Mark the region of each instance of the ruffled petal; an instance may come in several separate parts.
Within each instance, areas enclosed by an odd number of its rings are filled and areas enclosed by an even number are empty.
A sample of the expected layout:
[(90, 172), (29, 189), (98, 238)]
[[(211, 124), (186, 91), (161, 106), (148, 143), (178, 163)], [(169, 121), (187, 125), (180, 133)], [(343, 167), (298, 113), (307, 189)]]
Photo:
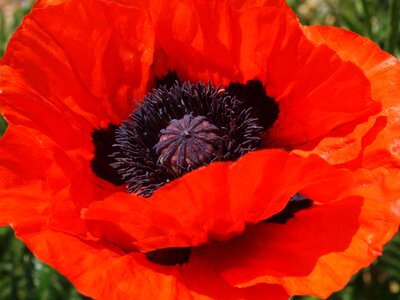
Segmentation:
[[(134, 295), (138, 299), (170, 299), (179, 293), (186, 300), (191, 292), (180, 288), (176, 278), (176, 269), (153, 271), (148, 265), (142, 255), (137, 253), (125, 254), (115, 247), (93, 241), (86, 241), (71, 235), (44, 229), (37, 232), (24, 228), (17, 228), (17, 234), (39, 258), (52, 265), (74, 283), (75, 287), (82, 293), (95, 299), (128, 299)], [(154, 294), (154, 286), (159, 287), (158, 293)]]
[(299, 24), (293, 21), (283, 22), (278, 33), (266, 66), (266, 85), (268, 94), (276, 99), (279, 104), (280, 115), (273, 127), (266, 135), (264, 144), (268, 147), (296, 147), (309, 148), (322, 138), (331, 135), (342, 135), (361, 121), (380, 109), (379, 104), (373, 102), (370, 96), (370, 89), (369, 84), (363, 73), (353, 64), (342, 60), (335, 52), (323, 45), (312, 45), (302, 33)]
[[(84, 214), (84, 219), (102, 221), (100, 227), (111, 224), (131, 237), (131, 243), (144, 252), (161, 248), (195, 246), (203, 244), (216, 239), (225, 240), (244, 231), (246, 225), (255, 223), (268, 218), (282, 210), (293, 195), (300, 192), (319, 203), (334, 201), (352, 182), (347, 172), (332, 168), (317, 157), (303, 159), (279, 150), (264, 150), (248, 154), (235, 163), (214, 163), (207, 167), (196, 170), (172, 182), (156, 191), (150, 200), (137, 196), (124, 193), (112, 195), (104, 201), (93, 203)], [(338, 189), (330, 189), (334, 185)]]
[(303, 27), (303, 31), (312, 42), (317, 45), (325, 45), (336, 51), (341, 58), (357, 65), (364, 73), (371, 85), (371, 91), (373, 99), (382, 102), (382, 112), (367, 123), (358, 126), (354, 132), (342, 138), (332, 138), (322, 141), (314, 152), (322, 156), (331, 163), (338, 164), (353, 162), (370, 168), (385, 165), (389, 167), (398, 167), (400, 159), (400, 124), (399, 120), (400, 104), (400, 64), (396, 58), (382, 50), (370, 40), (348, 31), (334, 27), (313, 26), (309, 27)]
[(33, 129), (15, 125), (10, 125), (6, 133), (0, 141), (0, 154), (2, 158), (0, 162), (0, 225), (31, 224), (32, 228), (36, 228), (38, 222), (44, 220), (59, 227), (78, 232), (83, 232), (87, 231), (77, 212), (78, 205), (69, 196), (69, 181), (65, 179), (65, 174), (53, 157), (54, 152), (57, 147), (53, 142)]
[[(358, 220), (359, 226), (347, 248), (341, 251), (334, 251), (320, 257), (311, 273), (304, 276), (300, 276), (272, 277), (266, 278), (265, 282), (278, 283), (284, 285), (290, 294), (299, 295), (310, 295), (322, 298), (326, 298), (333, 292), (342, 289), (357, 271), (373, 262), (382, 252), (383, 247), (397, 231), (400, 218), (399, 207), (400, 203), (398, 197), (400, 190), (398, 184), (400, 177), (397, 171), (387, 172), (385, 169), (378, 172), (371, 173), (371, 171), (360, 170), (358, 176), (360, 180), (358, 187), (354, 189), (352, 193), (365, 198)], [(334, 237), (339, 238), (341, 234)]]
[[(0, 143), (1, 160), (0, 165), (1, 198), (0, 206), (4, 208), (0, 217), (2, 224), (10, 223), (17, 224), (30, 216), (31, 220), (47, 214), (50, 223), (59, 230), (74, 231), (77, 227), (79, 232), (84, 233), (84, 223), (80, 218), (80, 209), (95, 200), (102, 199), (115, 191), (111, 184), (96, 178), (89, 166), (94, 152), (91, 136), (93, 129), (111, 122), (119, 122), (128, 115), (133, 105), (132, 97), (142, 97), (146, 90), (153, 53), (154, 36), (147, 13), (137, 5), (123, 6), (107, 1), (38, 1), (10, 42), (0, 67), (0, 109), (10, 125)], [(135, 25), (136, 31), (131, 30), (130, 22)]]
[[(6, 133), (0, 140), (0, 212), (0, 225), (3, 226), (20, 222), (36, 224), (37, 219), (46, 215), (50, 199), (50, 195), (42, 191), (42, 183), (52, 162), (50, 157), (44, 156), (40, 144), (47, 142), (36, 139), (34, 134), (35, 130), (28, 130), (24, 127), (10, 126)], [(21, 159), (23, 156), (26, 162)]]
[(208, 295), (213, 299), (249, 299), (286, 300), (290, 297), (283, 287), (275, 284), (263, 283), (257, 284), (247, 287), (234, 287), (227, 281), (221, 275), (215, 266), (215, 257), (206, 250), (193, 253), (188, 264), (182, 266), (182, 281), (187, 287), (196, 292)]
[(22, 76), (15, 70), (7, 66), (0, 66), (0, 106), (1, 112), (10, 124), (17, 124), (24, 127), (28, 130), (32, 128), (49, 137), (61, 146), (67, 150), (78, 149), (92, 149), (89, 132), (91, 125), (83, 118), (79, 116), (74, 117), (63, 110), (63, 107), (58, 107), (46, 99), (31, 87), (30, 82), (26, 82)]
[(82, 207), (86, 207), (93, 201), (100, 200), (116, 191), (116, 188), (95, 176), (90, 168), (91, 151), (83, 149), (65, 151), (62, 147), (39, 130), (22, 125), (26, 120), (17, 114), (9, 115), (12, 122), (10, 122), (5, 134), (0, 140), (0, 205), (0, 225), (11, 225), (30, 223), (34, 224), (39, 220), (45, 219), (51, 228), (78, 234), (86, 235), (88, 229), (80, 217), (80, 211)]
[(181, 80), (206, 81), (227, 85), (231, 82), (245, 82), (252, 79), (259, 79), (267, 89), (267, 94), (275, 99), (279, 104), (279, 117), (273, 128), (265, 136), (264, 147), (296, 147), (309, 148), (326, 135), (344, 135), (349, 126), (353, 127), (362, 119), (379, 110), (379, 105), (371, 100), (368, 82), (362, 72), (353, 64), (342, 60), (332, 50), (325, 46), (317, 46), (310, 42), (303, 33), (297, 18), (284, 1), (242, 1), (238, 3), (226, 1), (175, 1), (152, 1), (151, 11), (160, 48), (154, 63), (156, 74), (164, 72), (168, 69), (176, 70)]
[[(7, 78), (3, 82), (4, 73), (0, 70), (1, 86), (1, 108), (7, 117), (8, 110), (16, 110), (32, 120), (33, 125), (47, 128), (52, 126), (54, 131), (59, 130), (58, 135), (68, 134), (68, 130), (63, 128), (54, 120), (62, 114), (62, 120), (68, 118), (72, 123), (85, 131), (86, 136), (91, 137), (87, 131), (100, 126), (105, 127), (109, 122), (118, 123), (128, 115), (133, 107), (133, 98), (141, 99), (146, 91), (153, 56), (154, 34), (147, 13), (140, 7), (119, 5), (110, 1), (42, 1), (38, 2), (24, 20), (23, 24), (14, 35), (1, 62), (14, 70), (13, 76), (19, 77), (17, 84), (11, 79)], [(23, 83), (28, 84), (31, 92), (35, 97), (30, 98), (24, 91), (16, 89)]]
[(239, 73), (236, 57), (239, 53), (240, 41), (239, 29), (234, 22), (232, 9), (229, 1), (199, 1), (185, 0), (161, 1), (150, 1), (150, 10), (159, 46), (155, 57), (154, 68), (156, 75), (161, 75), (169, 69), (177, 71), (180, 78), (184, 80), (198, 81), (201, 77), (204, 80), (210, 80), (216, 83), (220, 83), (222, 78), (232, 78)]

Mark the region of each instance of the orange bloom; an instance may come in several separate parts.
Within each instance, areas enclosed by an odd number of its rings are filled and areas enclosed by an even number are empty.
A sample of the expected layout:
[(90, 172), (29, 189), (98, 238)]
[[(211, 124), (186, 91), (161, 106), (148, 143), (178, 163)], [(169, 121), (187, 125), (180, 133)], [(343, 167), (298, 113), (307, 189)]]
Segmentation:
[[(98, 299), (210, 299), (286, 299), (291, 295), (314, 295), (322, 298), (343, 287), (354, 273), (374, 260), (397, 229), (399, 222), (399, 195), (400, 121), (400, 63), (368, 40), (341, 29), (322, 27), (302, 27), (285, 2), (280, 0), (240, 1), (154, 0), (150, 1), (110, 0), (39, 0), (11, 40), (0, 66), (0, 109), (10, 125), (0, 141), (0, 225), (11, 225), (17, 234), (38, 257), (64, 274), (83, 294)], [(180, 81), (171, 85), (171, 77)]]

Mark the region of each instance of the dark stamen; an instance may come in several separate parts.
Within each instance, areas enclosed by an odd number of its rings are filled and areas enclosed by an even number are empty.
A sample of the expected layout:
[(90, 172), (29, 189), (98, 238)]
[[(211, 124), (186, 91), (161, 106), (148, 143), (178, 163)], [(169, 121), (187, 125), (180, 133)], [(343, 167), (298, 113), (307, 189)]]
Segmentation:
[[(170, 181), (181, 176), (186, 172), (215, 161), (233, 161), (245, 154), (258, 148), (261, 144), (262, 132), (268, 130), (278, 117), (279, 109), (276, 101), (266, 95), (265, 88), (259, 80), (248, 81), (246, 84), (232, 83), (225, 89), (208, 84), (198, 83), (194, 85), (188, 82), (181, 84), (176, 73), (170, 70), (163, 78), (156, 78), (157, 88), (146, 96), (135, 111), (129, 116), (129, 120), (122, 123), (119, 127), (111, 124), (108, 128), (94, 131), (92, 135), (95, 148), (95, 156), (91, 163), (93, 171), (100, 177), (116, 185), (127, 184), (128, 191), (148, 197), (158, 188)], [(198, 118), (204, 118), (197, 126), (201, 128), (187, 130), (184, 121), (185, 116), (191, 116), (191, 122), (197, 122)], [(207, 128), (213, 128), (208, 133)]]
[(181, 265), (188, 262), (191, 254), (191, 247), (185, 248), (171, 248), (159, 249), (145, 253), (147, 259), (152, 262), (158, 264), (162, 265), (167, 266)]
[(160, 78), (157, 77), (155, 80), (156, 82), (156, 87), (158, 88), (163, 86), (169, 89), (170, 88), (176, 83), (180, 83), (180, 81), (176, 72), (172, 71), (168, 71), (168, 73), (164, 76)]
[(113, 155), (115, 162), (111, 164), (121, 175), (128, 186), (128, 191), (148, 197), (159, 187), (191, 170), (214, 161), (220, 161), (235, 160), (246, 153), (254, 150), (260, 145), (262, 128), (259, 124), (259, 120), (254, 114), (254, 109), (244, 105), (242, 101), (224, 90), (213, 86), (200, 83), (194, 85), (187, 82), (182, 84), (176, 83), (171, 88), (161, 87), (155, 89), (145, 97), (141, 104), (116, 131), (116, 142)]
[(265, 222), (272, 223), (285, 224), (289, 219), (293, 218), (298, 211), (309, 208), (313, 205), (313, 201), (311, 200), (299, 193), (296, 193), (290, 200), (284, 209), (270, 218), (264, 221)]
[(94, 157), (91, 162), (91, 166), (94, 173), (99, 177), (106, 180), (115, 185), (121, 185), (125, 183), (122, 176), (110, 165), (116, 161), (109, 154), (114, 152), (113, 146), (115, 143), (115, 131), (119, 127), (113, 124), (109, 124), (107, 129), (98, 129), (92, 132), (92, 140), (95, 148)]
[(249, 80), (246, 84), (236, 83), (232, 83), (228, 86), (227, 91), (232, 94), (244, 102), (247, 107), (253, 107), (257, 116), (260, 120), (261, 127), (262, 125), (265, 131), (266, 130), (271, 127), (278, 118), (279, 112), (279, 107), (277, 103), (273, 98), (267, 96), (265, 88), (259, 80)]

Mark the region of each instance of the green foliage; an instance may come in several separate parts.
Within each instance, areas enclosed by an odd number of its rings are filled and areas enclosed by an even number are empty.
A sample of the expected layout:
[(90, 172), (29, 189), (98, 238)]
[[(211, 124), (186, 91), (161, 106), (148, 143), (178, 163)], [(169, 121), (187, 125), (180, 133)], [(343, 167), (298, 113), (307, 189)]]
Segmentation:
[(5, 13), (0, 8), (0, 58), (3, 54), (8, 41), (9, 36), (7, 31), (6, 28)]
[(0, 115), (0, 137), (4, 134), (7, 127), (7, 123), (5, 119)]
[(378, 259), (377, 264), (383, 269), (385, 269), (388, 274), (389, 275), (400, 284), (400, 234), (399, 232), (385, 248), (384, 255)]
[(398, 38), (400, 31), (400, 1), (396, 0), (391, 0), (390, 3), (390, 20), (388, 33), (388, 37), (386, 45), (385, 45), (388, 52), (393, 53), (399, 54), (400, 53), (399, 49), (400, 39)]
[[(332, 295), (328, 300), (375, 300), (379, 299), (390, 300), (400, 300), (400, 232), (392, 240), (384, 249), (383, 255), (376, 260), (371, 266), (362, 270), (353, 277), (348, 285), (342, 290)], [(293, 297), (293, 300), (315, 300), (318, 298), (310, 297)]]
[[(31, 6), (29, 5), (24, 6), (18, 5), (14, 9), (13, 13), (12, 22), (7, 22), (6, 14), (4, 10), (0, 7), (0, 58), (2, 57), (5, 51), (8, 42), (12, 34), (21, 23), (23, 18), (30, 10)], [(7, 127), (7, 123), (5, 119), (0, 115), (0, 137), (3, 135)]]
[(24, 6), (20, 5), (16, 5), (15, 9), (14, 9), (12, 18), (11, 22), (7, 22), (6, 14), (5, 10), (1, 9), (1, 5), (0, 8), (0, 57), (4, 54), (7, 44), (11, 35), (21, 23), (23, 18), (30, 10), (30, 5), (26, 5)]
[(3, 226), (0, 230), (0, 299), (7, 300), (49, 300), (60, 299), (81, 300), (86, 298), (78, 294), (74, 288), (65, 278), (60, 275), (53, 269), (38, 261), (31, 253), (22, 242), (15, 238), (12, 230)]
[(321, 0), (317, 1), (305, 0), (288, 0), (289, 5), (297, 12), (302, 23), (308, 25), (320, 24), (327, 25), (333, 25), (348, 29), (370, 38), (379, 45), (383, 49), (398, 56), (400, 55), (400, 41), (399, 37), (400, 29), (400, 0), (359, 0), (355, 1), (343, 0)]

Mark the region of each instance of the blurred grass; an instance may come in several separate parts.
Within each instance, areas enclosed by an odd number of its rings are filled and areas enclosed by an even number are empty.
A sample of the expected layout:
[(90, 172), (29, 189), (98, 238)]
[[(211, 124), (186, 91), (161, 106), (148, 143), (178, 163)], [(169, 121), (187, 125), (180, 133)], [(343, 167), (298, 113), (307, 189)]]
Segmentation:
[(0, 57), (3, 55), (10, 37), (11, 35), (20, 24), (23, 18), (30, 10), (32, 1), (30, 0), (0, 0)]
[(4, 118), (0, 115), (0, 138), (3, 135), (7, 127), (7, 123)]
[(399, 37), (400, 29), (400, 0), (358, 0), (354, 1), (344, 0), (286, 0), (297, 13), (302, 23), (306, 25), (313, 25), (317, 24), (337, 26), (348, 29), (370, 38), (383, 49), (399, 57), (400, 55), (400, 41)]
[[(343, 27), (359, 33), (372, 39), (384, 49), (398, 56), (400, 55), (400, 41), (399, 37), (400, 29), (400, 0), (388, 0), (384, 1), (372, 0), (359, 0), (355, 1), (343, 0), (287, 0), (293, 9), (297, 12), (302, 23), (309, 25), (316, 24), (333, 25)], [(84, 299), (64, 277), (58, 274), (55, 270), (36, 259), (21, 241), (15, 238), (13, 232), (10, 228), (0, 228), (0, 300), (46, 300), (69, 299), (73, 300)], [(400, 236), (399, 234), (385, 247), (384, 255), (376, 260), (370, 267), (366, 268), (355, 275), (345, 289), (332, 295), (329, 300), (400, 300)], [(24, 15), (29, 11), (30, 5), (29, 1), (5, 0), (0, 0), (0, 58), (3, 54), (10, 36), (20, 23)], [(0, 115), (0, 137), (6, 129), (7, 123)], [(312, 297), (292, 297), (297, 300), (312, 300), (317, 299)], [(13, 5), (12, 12), (8, 5)]]
[(61, 299), (80, 300), (85, 298), (79, 295), (72, 285), (63, 277), (58, 274), (54, 269), (38, 261), (30, 252), (22, 242), (14, 238), (13, 231), (8, 228), (2, 227), (0, 231), (0, 299), (4, 300), (8, 299), (17, 300), (54, 300)]

